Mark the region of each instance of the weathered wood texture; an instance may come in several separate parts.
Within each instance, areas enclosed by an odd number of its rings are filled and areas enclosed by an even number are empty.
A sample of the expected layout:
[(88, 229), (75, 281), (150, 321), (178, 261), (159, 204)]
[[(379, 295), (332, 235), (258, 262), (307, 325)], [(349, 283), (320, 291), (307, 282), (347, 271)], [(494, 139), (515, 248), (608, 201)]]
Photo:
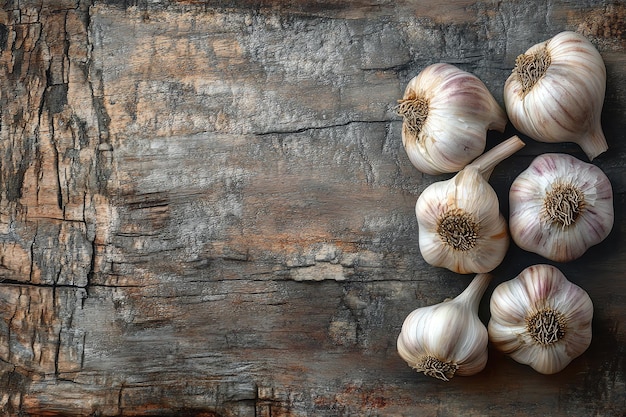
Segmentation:
[[(539, 416), (619, 416), (626, 410), (626, 248), (624, 244), (626, 199), (626, 3), (609, 1), (471, 0), (413, 2), (378, 0), (336, 1), (94, 1), (4, 1), (0, 22), (0, 406), (5, 415), (91, 415), (306, 416)], [(450, 62), (479, 76), (502, 104), (502, 89), (517, 54), (567, 28), (585, 34), (598, 48), (606, 63), (609, 81), (602, 122), (611, 149), (594, 161), (611, 179), (615, 194), (616, 223), (610, 237), (577, 261), (558, 266), (573, 281), (587, 290), (595, 303), (594, 338), (590, 349), (561, 373), (545, 377), (492, 351), (485, 372), (446, 383), (414, 373), (396, 354), (395, 341), (404, 317), (413, 309), (460, 293), (470, 279), (426, 265), (419, 254), (414, 206), (420, 191), (438, 178), (420, 175), (410, 164), (400, 144), (400, 120), (393, 111), (407, 81), (431, 62)], [(539, 153), (558, 150), (586, 159), (574, 144), (546, 145), (527, 140), (527, 148), (497, 168), (491, 182), (504, 197), (513, 178)], [(481, 304), (481, 319), (488, 321), (488, 298), (495, 284), (512, 278), (526, 266), (546, 261), (512, 247)], [(489, 147), (504, 137), (490, 133)]]

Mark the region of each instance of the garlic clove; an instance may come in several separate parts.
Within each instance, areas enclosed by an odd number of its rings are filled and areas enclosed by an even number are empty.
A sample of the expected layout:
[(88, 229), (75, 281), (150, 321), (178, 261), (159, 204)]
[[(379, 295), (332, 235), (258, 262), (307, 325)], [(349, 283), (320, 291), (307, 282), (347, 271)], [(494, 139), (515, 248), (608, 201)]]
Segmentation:
[(593, 305), (591, 299), (583, 289), (572, 283), (555, 267), (550, 265), (535, 265), (525, 269), (515, 278), (500, 284), (495, 288), (490, 301), (491, 318), (488, 325), (489, 339), (495, 348), (507, 354), (520, 363), (529, 365), (539, 372), (546, 374), (556, 373), (563, 369), (575, 358), (581, 355), (590, 346), (592, 334), (591, 323), (593, 312)]
[(525, 347), (518, 350), (511, 354), (511, 356), (516, 362), (524, 364), (533, 364), (532, 367), (539, 372), (545, 374), (554, 374), (565, 368), (570, 362), (565, 351), (565, 344), (547, 347), (540, 350), (535, 349), (531, 346)]
[(505, 113), (482, 82), (477, 77), (450, 64), (440, 63), (428, 66), (408, 83), (403, 96), (398, 105), (398, 113), (403, 116), (402, 135), (403, 145), (412, 164), (420, 171), (427, 174), (436, 174), (457, 172), (482, 153), (485, 147), (487, 130), (504, 131), (507, 121)]
[(543, 154), (534, 159), (526, 170), (519, 174), (512, 184), (509, 192), (510, 211), (509, 226), (512, 239), (521, 248), (557, 262), (566, 262), (579, 258), (588, 248), (601, 242), (607, 237), (613, 227), (614, 215), (612, 187), (609, 180), (599, 167), (586, 163), (566, 154)]
[(534, 45), (516, 59), (516, 65), (504, 86), (504, 100), (508, 116), (514, 126), (521, 132), (538, 141), (545, 142), (574, 142), (579, 144), (590, 160), (607, 150), (608, 146), (601, 125), (601, 113), (606, 89), (606, 70), (601, 55), (583, 35), (568, 31), (558, 34), (549, 40)]
[(488, 353), (487, 349), (488, 337), (486, 328), (477, 316), (480, 300), (492, 277), (487, 274), (477, 274), (463, 292), (456, 297), (434, 305), (419, 308), (412, 311), (404, 321), (397, 342), (398, 354), (413, 368), (429, 376), (447, 381), (456, 375), (467, 376), (480, 372), (486, 365)]
[(498, 266), (504, 257), (509, 246), (509, 235), (505, 218), (500, 214), (498, 197), (488, 182), (488, 178), (495, 165), (524, 146), (523, 142), (515, 136), (498, 145), (474, 161), (449, 180), (433, 183), (425, 189), (417, 200), (415, 210), (419, 228), (419, 244), (421, 253), (425, 261), (431, 265), (446, 268), (462, 274), (473, 273), (486, 273)]

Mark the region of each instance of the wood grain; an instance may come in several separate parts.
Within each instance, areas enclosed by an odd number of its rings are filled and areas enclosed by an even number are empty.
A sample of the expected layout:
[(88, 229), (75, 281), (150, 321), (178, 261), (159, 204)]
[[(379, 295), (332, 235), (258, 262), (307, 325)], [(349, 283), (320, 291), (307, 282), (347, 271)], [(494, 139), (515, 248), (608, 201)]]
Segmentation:
[[(181, 415), (206, 416), (590, 416), (620, 416), (626, 408), (625, 330), (626, 210), (626, 40), (623, 26), (624, 2), (510, 1), (393, 2), (384, 0), (302, 1), (5, 1), (0, 16), (0, 409), (5, 415), (96, 416)], [(615, 227), (607, 239), (573, 263), (558, 265), (568, 278), (588, 291), (595, 305), (594, 339), (589, 350), (558, 375), (543, 376), (493, 351), (483, 373), (445, 383), (414, 373), (397, 354), (394, 342), (409, 311), (460, 293), (471, 278), (428, 266), (419, 253), (414, 205), (422, 189), (441, 178), (422, 175), (411, 166), (400, 142), (401, 121), (393, 109), (408, 80), (428, 64), (447, 61), (479, 76), (501, 104), (503, 85), (519, 53), (563, 30), (576, 30), (592, 40), (606, 61), (608, 79), (602, 124), (611, 149), (593, 161), (611, 178), (615, 199)], [(540, 144), (526, 138), (526, 148), (496, 168), (491, 179), (506, 215), (509, 183), (541, 152), (565, 152), (586, 159), (575, 144)], [(488, 298), (495, 285), (514, 276), (527, 266), (547, 261), (512, 246), (481, 304), (480, 319), (488, 321)], [(516, 132), (509, 126), (503, 135), (489, 133), (488, 147)]]

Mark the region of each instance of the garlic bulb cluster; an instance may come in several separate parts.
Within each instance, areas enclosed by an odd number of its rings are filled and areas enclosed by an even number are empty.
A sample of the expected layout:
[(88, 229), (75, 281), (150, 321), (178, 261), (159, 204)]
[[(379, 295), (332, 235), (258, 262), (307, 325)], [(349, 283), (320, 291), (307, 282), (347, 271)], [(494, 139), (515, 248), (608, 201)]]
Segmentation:
[(481, 298), (490, 282), (491, 276), (487, 274), (477, 274), (464, 291), (456, 297), (435, 305), (419, 308), (413, 311), (406, 317), (397, 341), (398, 353), (412, 368), (429, 376), (448, 381), (455, 375), (466, 376), (478, 373), (485, 367), (488, 357), (488, 336), (487, 329), (478, 317), (478, 309)]
[(434, 266), (443, 267), (461, 274), (489, 272), (497, 267), (503, 259), (509, 246), (509, 235), (506, 222), (499, 209), (499, 200), (488, 179), (495, 165), (522, 148), (525, 144), (515, 136), (496, 146), (470, 164), (449, 180), (433, 183), (423, 191), (417, 201), (415, 210), (418, 223), (420, 251), (425, 261)]
[(508, 116), (515, 128), (534, 139), (543, 142), (574, 142), (580, 145), (583, 150), (591, 160), (608, 149), (605, 137), (601, 127), (601, 112), (605, 94), (606, 82), (606, 69), (601, 56), (592, 44), (583, 36), (574, 32), (567, 31), (558, 34), (547, 41), (534, 45), (523, 54), (517, 57), (515, 68), (505, 84), (504, 91), (504, 100)]
[(484, 153), (486, 130), (493, 129), (503, 132), (508, 117), (517, 130), (540, 142), (576, 142), (591, 160), (608, 149), (600, 121), (606, 85), (606, 70), (599, 52), (581, 34), (563, 32), (546, 41), (533, 46), (517, 58), (514, 69), (504, 86), (505, 114), (479, 79), (449, 64), (432, 64), (410, 81), (397, 110), (403, 116), (402, 143), (412, 164), (425, 174), (457, 173), (451, 179), (430, 184), (420, 195), (415, 206), (421, 255), (428, 264), (462, 274), (477, 273), (466, 290), (456, 298), (431, 306), (416, 309), (406, 317), (397, 341), (398, 353), (410, 366), (427, 375), (447, 381), (455, 375), (471, 375), (483, 370), (487, 360), (486, 337), (498, 349), (543, 374), (558, 373), (590, 346), (592, 335), (593, 304), (588, 294), (570, 281), (553, 265), (536, 265), (526, 268), (516, 277), (497, 286), (490, 300), (491, 318), (486, 329), (477, 316), (478, 304), (490, 280), (489, 275), (503, 260), (508, 250), (510, 237), (520, 248), (556, 262), (566, 262), (579, 258), (591, 247), (606, 239), (614, 224), (613, 192), (610, 181), (600, 168), (566, 154), (546, 153), (535, 158), (527, 169), (516, 177), (509, 190), (509, 226), (500, 211), (498, 197), (488, 181), (494, 167), (525, 145), (516, 135)]
[(589, 347), (592, 337), (591, 323), (593, 315), (593, 304), (588, 294), (582, 289), (568, 280), (558, 269), (550, 265), (535, 265), (525, 269), (515, 278), (498, 285), (493, 292), (490, 302), (491, 318), (488, 325), (489, 338), (495, 348), (507, 354), (517, 362), (529, 365), (538, 372), (545, 374), (551, 374), (561, 371), (575, 358), (579, 356)]
[(475, 76), (452, 65), (444, 63), (438, 63), (427, 67), (409, 82), (397, 108), (399, 114), (403, 116), (402, 141), (411, 163), (420, 171), (427, 174), (456, 173), (485, 150), (487, 130), (504, 131), (507, 120), (505, 113), (495, 100), (482, 81)]
[(566, 262), (579, 258), (590, 247), (603, 241), (611, 231), (614, 220), (613, 195), (610, 181), (601, 169), (592, 164), (583, 162), (572, 156), (565, 154), (544, 154), (535, 158), (527, 169), (520, 174), (513, 182), (509, 192), (510, 210), (509, 226), (512, 239), (521, 248), (557, 262)]

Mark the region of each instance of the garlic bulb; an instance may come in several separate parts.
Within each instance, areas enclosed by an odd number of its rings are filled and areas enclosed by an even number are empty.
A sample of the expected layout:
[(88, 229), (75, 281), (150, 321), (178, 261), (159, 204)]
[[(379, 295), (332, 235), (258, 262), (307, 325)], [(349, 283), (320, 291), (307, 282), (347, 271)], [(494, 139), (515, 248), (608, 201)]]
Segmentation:
[(499, 200), (488, 179), (495, 165), (521, 148), (525, 144), (515, 136), (496, 146), (478, 158), (449, 180), (431, 184), (421, 194), (416, 203), (416, 213), (419, 229), (419, 247), (424, 260), (433, 266), (444, 267), (460, 274), (489, 272), (498, 266), (504, 257), (509, 245), (509, 236), (506, 222), (499, 210)]
[(398, 353), (411, 367), (426, 375), (447, 381), (456, 375), (467, 376), (480, 372), (486, 365), (488, 354), (487, 346), (488, 342), (487, 329), (478, 317), (478, 309), (481, 298), (490, 282), (491, 276), (487, 274), (478, 274), (464, 291), (456, 297), (435, 305), (419, 308), (411, 312), (405, 319), (397, 341)]
[(412, 164), (420, 171), (427, 174), (456, 173), (485, 150), (486, 132), (489, 128), (503, 132), (507, 121), (505, 113), (482, 82), (477, 77), (450, 64), (440, 63), (428, 66), (408, 83), (403, 96), (399, 101), (398, 112), (404, 118), (402, 128), (402, 142)]
[(568, 280), (558, 269), (550, 265), (535, 265), (525, 269), (515, 278), (498, 285), (493, 292), (490, 302), (491, 317), (488, 326), (489, 338), (495, 348), (507, 354), (517, 362), (529, 365), (538, 372), (545, 374), (551, 374), (561, 371), (575, 358), (579, 356), (589, 347), (592, 337), (591, 323), (593, 314), (593, 304), (588, 294), (582, 289)]
[(566, 31), (558, 34), (547, 41), (534, 45), (516, 59), (516, 65), (504, 86), (504, 99), (507, 112), (512, 124), (521, 132), (538, 141), (545, 142), (577, 142), (591, 160), (609, 148), (601, 127), (601, 114), (606, 85), (606, 70), (601, 56), (592, 44), (583, 36), (573, 32)]
[(509, 226), (512, 239), (521, 248), (557, 262), (567, 262), (578, 258), (590, 247), (603, 241), (611, 231), (614, 220), (613, 195), (610, 181), (600, 168), (592, 164), (581, 161), (567, 154), (544, 154), (535, 158), (527, 169), (520, 174), (512, 183), (509, 196), (510, 206)]

